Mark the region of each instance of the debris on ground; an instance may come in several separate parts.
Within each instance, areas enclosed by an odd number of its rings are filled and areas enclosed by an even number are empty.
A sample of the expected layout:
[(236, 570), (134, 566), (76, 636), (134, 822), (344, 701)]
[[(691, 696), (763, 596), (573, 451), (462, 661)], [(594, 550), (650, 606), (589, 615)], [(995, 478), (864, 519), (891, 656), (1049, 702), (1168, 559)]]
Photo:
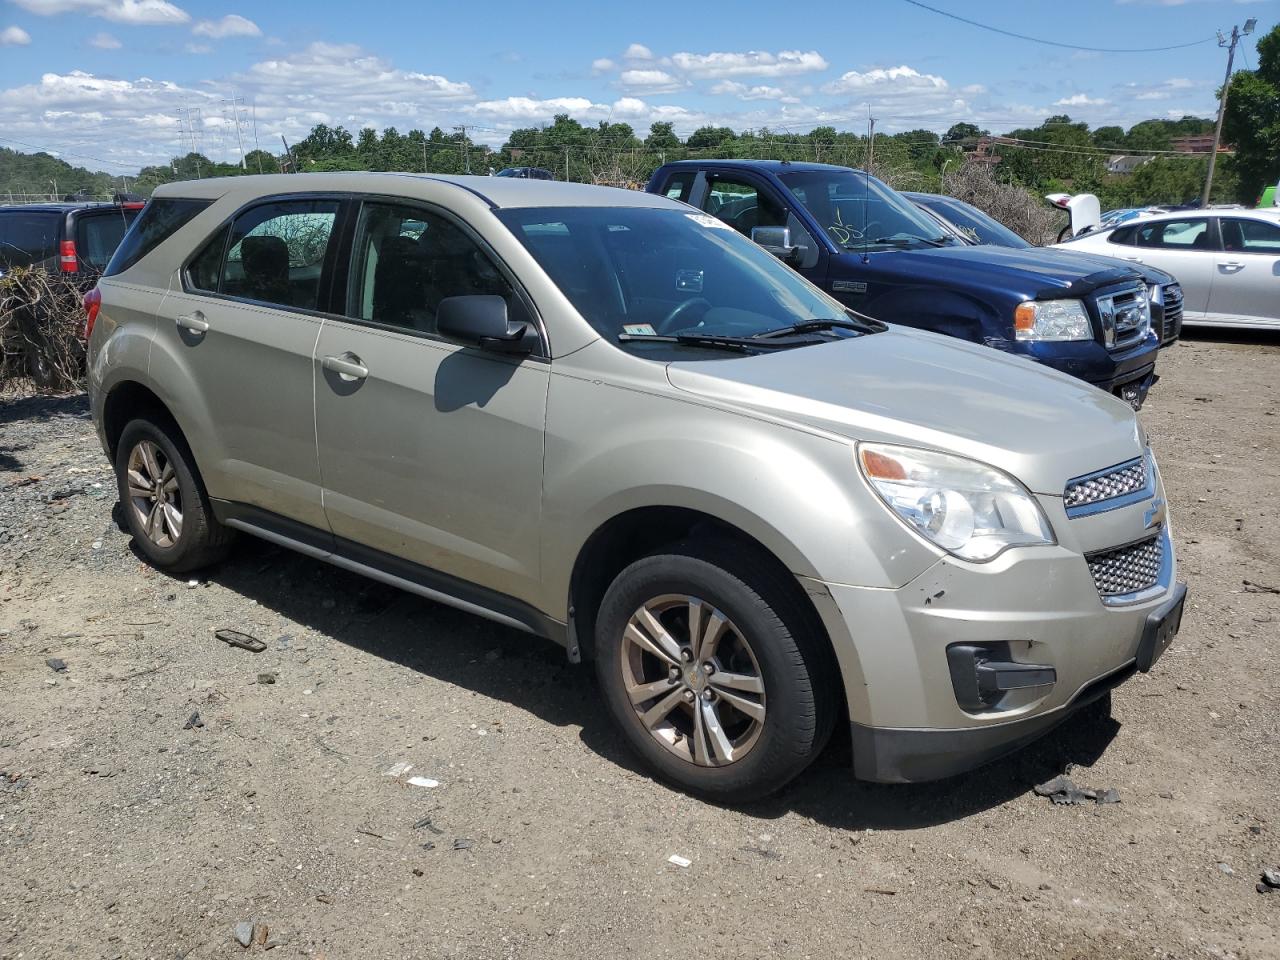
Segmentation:
[(45, 661), (48, 667), (55, 672), (60, 673), (67, 671), (67, 665), (64, 660), (57, 658), (49, 658)]
[(414, 786), (429, 788), (434, 788), (439, 786), (439, 781), (429, 778), (421, 776), (416, 776), (408, 779), (407, 783)]
[(196, 728), (201, 728), (205, 726), (204, 722), (198, 712), (193, 712), (186, 722), (183, 727), (184, 730), (188, 730)]
[(1244, 588), (1244, 592), (1251, 593), (1280, 594), (1280, 587), (1270, 586), (1245, 579), (1242, 581)]
[(273, 672), (260, 672), (257, 676), (257, 683), (261, 685), (271, 685), (276, 684), (277, 674)]
[(1118, 790), (1111, 788), (1099, 791), (1092, 788), (1077, 786), (1072, 779), (1064, 775), (1060, 775), (1050, 780), (1036, 785), (1032, 788), (1036, 795), (1049, 798), (1056, 805), (1079, 805), (1090, 801), (1100, 804), (1108, 804), (1119, 803), (1121, 799)]
[(668, 862), (674, 865), (682, 868), (686, 868), (690, 866), (692, 862), (691, 860), (677, 854), (673, 854), (668, 858)]
[(1262, 871), (1262, 882), (1272, 889), (1280, 889), (1280, 868), (1274, 867), (1266, 868)]
[(464, 850), (471, 849), (474, 845), (474, 841), (469, 838), (456, 838), (453, 843), (453, 850)]
[(1218, 869), (1224, 874), (1228, 876), (1234, 876), (1235, 872), (1233, 868), (1228, 864), (1224, 862), (1219, 862), (1217, 865)]
[(253, 928), (252, 943), (261, 946), (265, 946), (267, 942), (269, 934), (269, 929), (267, 924), (263, 923), (254, 923)]
[(413, 764), (408, 762), (397, 762), (384, 772), (384, 776), (393, 777), (397, 778), (402, 776), (412, 769)]
[(245, 948), (249, 947), (253, 941), (254, 928), (254, 924), (249, 922), (240, 922), (235, 924), (234, 931), (235, 938), (240, 945)]
[(780, 860), (782, 855), (774, 851), (759, 847), (751, 846), (745, 846), (738, 848), (741, 852), (753, 854), (768, 860)]
[(436, 835), (441, 835), (446, 831), (434, 825), (431, 817), (425, 817), (418, 821), (413, 825), (415, 830), (425, 828)]
[(230, 645), (256, 653), (261, 652), (266, 649), (266, 643), (250, 635), (234, 630), (223, 628), (215, 631), (215, 637)]

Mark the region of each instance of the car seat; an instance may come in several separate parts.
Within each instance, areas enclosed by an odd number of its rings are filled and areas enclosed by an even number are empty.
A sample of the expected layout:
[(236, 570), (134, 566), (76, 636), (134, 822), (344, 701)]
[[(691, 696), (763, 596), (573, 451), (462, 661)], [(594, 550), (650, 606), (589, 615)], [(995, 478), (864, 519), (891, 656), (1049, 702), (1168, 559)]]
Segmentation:
[(245, 236), (240, 243), (244, 282), (240, 295), (250, 299), (273, 303), (292, 305), (292, 300), (289, 279), (289, 252), (286, 242), (280, 237), (265, 235), (261, 236)]

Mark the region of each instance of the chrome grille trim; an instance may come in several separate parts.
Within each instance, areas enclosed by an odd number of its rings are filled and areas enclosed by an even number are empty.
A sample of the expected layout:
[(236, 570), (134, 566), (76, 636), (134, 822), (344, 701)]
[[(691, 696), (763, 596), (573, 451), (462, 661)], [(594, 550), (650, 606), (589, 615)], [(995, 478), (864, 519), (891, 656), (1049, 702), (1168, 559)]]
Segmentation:
[(1154, 494), (1154, 469), (1148, 458), (1144, 456), (1067, 481), (1063, 494), (1064, 504), (1068, 517), (1072, 518), (1119, 508), (1131, 504)]
[(1167, 528), (1162, 528), (1158, 533), (1137, 542), (1088, 554), (1085, 559), (1102, 603), (1111, 606), (1125, 605), (1142, 602), (1162, 593), (1169, 587), (1172, 567), (1172, 550)]
[(1102, 325), (1105, 345), (1111, 350), (1124, 349), (1138, 342), (1146, 335), (1147, 327), (1142, 318), (1139, 299), (1146, 291), (1145, 285), (1101, 295), (1096, 298), (1096, 305)]
[(1163, 287), (1162, 294), (1164, 303), (1163, 314), (1162, 340), (1167, 340), (1179, 334), (1184, 310), (1184, 297), (1179, 283), (1172, 283)]

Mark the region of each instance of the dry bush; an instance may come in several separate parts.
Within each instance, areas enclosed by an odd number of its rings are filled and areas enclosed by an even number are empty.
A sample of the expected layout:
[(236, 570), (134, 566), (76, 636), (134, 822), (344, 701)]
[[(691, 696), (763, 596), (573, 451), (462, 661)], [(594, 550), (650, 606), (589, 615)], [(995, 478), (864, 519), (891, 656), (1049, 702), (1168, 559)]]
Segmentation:
[(1063, 214), (1024, 187), (999, 181), (992, 168), (983, 164), (965, 163), (955, 172), (944, 176), (943, 192), (977, 207), (1033, 244), (1042, 245), (1054, 243), (1063, 224)]
[(6, 392), (32, 388), (39, 392), (59, 393), (83, 388), (85, 350), (81, 337), (84, 318), (81, 288), (74, 278), (18, 267), (0, 278), (0, 391)]

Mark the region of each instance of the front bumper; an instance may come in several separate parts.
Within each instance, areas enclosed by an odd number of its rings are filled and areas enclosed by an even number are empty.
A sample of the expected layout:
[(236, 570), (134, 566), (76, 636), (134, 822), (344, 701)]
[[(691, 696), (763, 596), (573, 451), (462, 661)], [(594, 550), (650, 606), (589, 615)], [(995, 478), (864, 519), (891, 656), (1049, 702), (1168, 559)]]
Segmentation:
[(1009, 347), (1010, 352), (1019, 353), (1055, 369), (1084, 380), (1099, 388), (1113, 393), (1125, 384), (1147, 380), (1153, 374), (1161, 340), (1154, 332), (1150, 332), (1141, 341), (1121, 350), (1109, 350), (1097, 341), (1059, 342), (1012, 341)]
[[(979, 766), (1039, 736), (1135, 672), (1147, 619), (1180, 596), (1171, 539), (1166, 528), (1167, 560), (1154, 587), (1122, 602), (1103, 603), (1084, 555), (1106, 544), (1134, 539), (1130, 525), (1140, 525), (1147, 503), (1069, 521), (1059, 499), (1050, 519), (1059, 533), (1059, 545), (1010, 550), (987, 564), (969, 564), (946, 556), (901, 589), (879, 589), (810, 581), (804, 583), (831, 635), (841, 667), (852, 732), (855, 775), (864, 780), (895, 782), (936, 779)], [(1052, 669), (1053, 684), (1011, 690), (988, 709), (962, 706), (948, 660), (948, 649), (960, 644), (1000, 648), (1000, 660)]]

